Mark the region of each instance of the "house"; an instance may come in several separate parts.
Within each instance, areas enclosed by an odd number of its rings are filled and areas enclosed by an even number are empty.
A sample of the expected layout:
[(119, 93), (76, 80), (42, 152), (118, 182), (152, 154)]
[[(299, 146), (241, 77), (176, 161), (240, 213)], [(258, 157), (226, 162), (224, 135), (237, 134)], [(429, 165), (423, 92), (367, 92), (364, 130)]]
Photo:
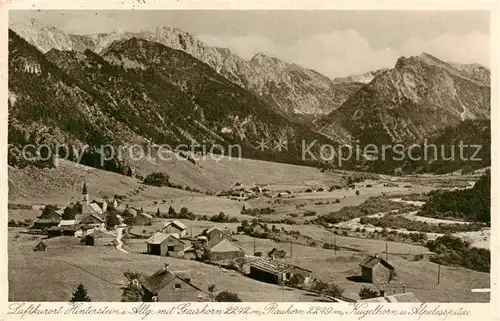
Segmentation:
[(406, 292), (408, 293), (403, 293), (385, 296), (367, 299), (357, 301), (360, 302), (365, 302), (369, 303), (371, 302), (390, 303), (394, 303), (421, 302), (415, 295), (415, 294), (411, 292)]
[(47, 245), (42, 241), (40, 241), (34, 249), (34, 251), (46, 251), (47, 249)]
[(151, 215), (144, 213), (142, 213), (135, 216), (131, 219), (132, 221), (132, 225), (137, 226), (144, 226), (151, 225), (153, 219)]
[(58, 223), (58, 227), (71, 227), (76, 225), (76, 220), (61, 220), (59, 224)]
[(115, 236), (106, 233), (102, 231), (97, 230), (90, 234), (83, 237), (81, 243), (82, 243), (89, 246), (114, 246), (116, 241), (116, 240)]
[(289, 280), (292, 276), (290, 268), (287, 264), (268, 258), (260, 258), (250, 262), (250, 271), (249, 273), (250, 277), (269, 283), (280, 284), (284, 281)]
[(229, 263), (232, 261), (245, 257), (245, 253), (243, 249), (239, 246), (232, 242), (227, 239), (222, 239), (220, 242), (213, 246), (207, 251), (210, 262)]
[(144, 292), (144, 295), (142, 299), (143, 302), (195, 302), (199, 301), (199, 297), (203, 294), (202, 290), (192, 284), (189, 279), (183, 277), (172, 271), (169, 271), (168, 264), (165, 264), (165, 267), (159, 270), (149, 277), (142, 274), (139, 276), (138, 281)]
[(76, 226), (64, 226), (60, 227), (58, 226), (54, 226), (47, 230), (48, 237), (51, 238), (61, 236), (72, 236), (74, 237), (78, 229)]
[(273, 258), (285, 258), (286, 256), (286, 252), (284, 250), (276, 249), (278, 248), (273, 248), (272, 250), (268, 252), (268, 257)]
[(47, 209), (49, 210), (44, 210), (44, 211), (37, 219), (33, 224), (33, 228), (42, 229), (40, 230), (45, 230), (55, 226), (58, 226), (62, 219), (61, 216), (63, 216), (53, 209)]
[(384, 260), (377, 255), (373, 256), (368, 256), (359, 264), (361, 268), (362, 275), (362, 279), (366, 282), (375, 283), (388, 283), (395, 278), (396, 275), (394, 267)]
[(85, 216), (80, 222), (81, 225), (83, 225), (97, 229), (105, 229), (105, 219), (96, 213), (90, 213)]
[(107, 210), (107, 202), (105, 201), (101, 201), (93, 200), (89, 205), (94, 211), (100, 214), (102, 214), (106, 212)]
[(167, 234), (175, 234), (179, 238), (185, 237), (187, 233), (187, 226), (183, 224), (183, 223), (177, 220), (167, 222), (164, 226), (160, 231), (161, 232)]
[(278, 284), (292, 280), (293, 278), (297, 280), (297, 284), (308, 284), (312, 279), (312, 271), (293, 265), (282, 262), (269, 258), (260, 258), (250, 262), (250, 269), (249, 273), (250, 277), (266, 282)]
[(207, 246), (210, 248), (219, 243), (221, 240), (226, 239), (230, 241), (234, 240), (231, 236), (231, 232), (227, 228), (223, 230), (222, 230), (217, 227), (212, 227), (208, 229), (203, 231), (202, 235), (207, 237)]
[(160, 232), (155, 232), (147, 241), (147, 253), (149, 254), (163, 256), (177, 256), (182, 255), (187, 245), (175, 234), (167, 234)]

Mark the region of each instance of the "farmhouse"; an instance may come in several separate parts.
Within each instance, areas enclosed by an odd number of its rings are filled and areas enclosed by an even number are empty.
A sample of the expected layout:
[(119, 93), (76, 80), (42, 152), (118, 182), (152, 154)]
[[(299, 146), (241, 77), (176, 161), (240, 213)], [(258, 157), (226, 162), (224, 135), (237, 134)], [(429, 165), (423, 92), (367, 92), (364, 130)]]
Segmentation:
[(232, 239), (229, 229), (225, 228), (227, 229), (222, 230), (216, 227), (212, 227), (208, 229), (203, 231), (202, 235), (207, 237), (207, 244), (209, 248), (210, 248), (217, 244), (224, 239), (231, 241)]
[(212, 247), (208, 250), (209, 260), (212, 262), (227, 263), (236, 259), (242, 258), (245, 256), (245, 252), (241, 247), (226, 239), (222, 239), (221, 241)]
[(104, 229), (105, 227), (105, 219), (96, 213), (91, 213), (87, 215), (80, 221), (80, 224), (84, 225), (98, 229)]
[(62, 219), (61, 217), (62, 215), (53, 209), (49, 209), (43, 213), (38, 218), (33, 224), (33, 227), (36, 228), (44, 230), (55, 226), (58, 226)]
[(113, 235), (111, 235), (99, 230), (93, 232), (93, 233), (82, 238), (82, 243), (89, 246), (114, 246), (116, 239)]
[(181, 222), (177, 220), (167, 222), (164, 226), (160, 231), (161, 232), (167, 234), (174, 234), (179, 238), (185, 237), (187, 233), (187, 226), (185, 225)]
[(422, 302), (411, 292), (406, 292), (408, 293), (403, 293), (386, 296), (379, 297), (361, 300), (357, 301), (360, 302), (372, 302), (389, 303), (393, 303), (414, 302)]
[(144, 291), (143, 302), (193, 302), (198, 301), (199, 294), (202, 294), (202, 290), (191, 284), (190, 280), (182, 277), (175, 273), (176, 272), (169, 271), (168, 264), (165, 264), (165, 267), (159, 270), (150, 276), (140, 275), (138, 280)]
[(388, 283), (395, 278), (396, 275), (394, 267), (384, 260), (376, 255), (374, 256), (368, 256), (359, 264), (361, 268), (362, 272), (362, 278), (365, 282), (376, 283)]
[(173, 255), (175, 256), (182, 255), (186, 247), (186, 244), (174, 234), (166, 234), (161, 232), (157, 232), (147, 240), (147, 253), (153, 255), (166, 256)]
[(143, 213), (139, 213), (141, 214), (138, 214), (132, 218), (132, 225), (137, 226), (147, 226), (152, 224), (152, 216), (148, 215), (150, 214)]
[(78, 229), (76, 226), (64, 226), (58, 227), (60, 226), (56, 226), (49, 228), (47, 231), (48, 237), (51, 238), (61, 236), (72, 236), (74, 237)]
[(260, 258), (251, 262), (250, 263), (250, 277), (266, 282), (280, 284), (285, 281), (289, 281), (296, 276), (295, 279), (299, 279), (299, 283), (308, 284), (312, 277), (312, 271), (293, 265), (268, 258)]

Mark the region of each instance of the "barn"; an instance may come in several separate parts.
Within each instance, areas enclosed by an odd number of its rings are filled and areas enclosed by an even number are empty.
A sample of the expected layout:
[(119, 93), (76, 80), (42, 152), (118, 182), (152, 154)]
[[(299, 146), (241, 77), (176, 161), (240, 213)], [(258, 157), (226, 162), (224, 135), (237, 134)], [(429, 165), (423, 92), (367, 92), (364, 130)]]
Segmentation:
[(149, 254), (163, 256), (173, 255), (176, 256), (180, 255), (185, 251), (186, 245), (182, 240), (178, 238), (176, 234), (168, 234), (157, 232), (147, 240), (147, 253)]
[(187, 226), (185, 225), (181, 222), (177, 220), (176, 220), (166, 223), (165, 226), (159, 231), (165, 234), (175, 234), (179, 238), (185, 237), (187, 233)]
[(226, 239), (222, 239), (221, 241), (209, 249), (208, 252), (210, 262), (219, 262), (226, 261), (228, 262), (237, 259), (245, 257), (245, 252), (241, 247)]
[(396, 275), (395, 268), (386, 261), (377, 255), (373, 256), (368, 256), (359, 264), (361, 268), (362, 278), (365, 282), (374, 283), (374, 284), (381, 283), (388, 283), (394, 279)]

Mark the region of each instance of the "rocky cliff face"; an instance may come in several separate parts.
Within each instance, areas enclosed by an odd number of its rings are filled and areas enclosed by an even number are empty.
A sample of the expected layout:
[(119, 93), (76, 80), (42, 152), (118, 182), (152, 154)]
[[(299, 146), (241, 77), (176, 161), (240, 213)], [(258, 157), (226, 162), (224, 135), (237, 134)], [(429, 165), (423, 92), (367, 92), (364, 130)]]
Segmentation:
[(469, 119), (488, 119), (490, 115), (490, 98), (489, 71), (485, 68), (457, 67), (425, 53), (419, 56), (406, 58), (402, 56), (397, 62), (394, 68), (380, 74), (354, 94), (338, 109), (320, 121), (321, 131), (331, 137), (342, 131), (349, 133), (349, 138), (359, 140), (362, 144), (396, 142), (411, 142), (427, 136), (443, 127), (456, 125), (462, 121)]
[(134, 37), (160, 43), (174, 49), (181, 50), (206, 63), (218, 73), (234, 83), (260, 96), (284, 115), (293, 119), (297, 115), (308, 115), (315, 116), (327, 114), (340, 106), (347, 98), (351, 94), (360, 88), (362, 84), (352, 81), (337, 83), (317, 72), (274, 58), (259, 54), (249, 61), (244, 60), (227, 49), (208, 46), (190, 34), (177, 28), (161, 27), (134, 33), (130, 32), (117, 31), (107, 34), (81, 35), (68, 35), (59, 29), (39, 22), (34, 19), (26, 23), (11, 25), (12, 29), (42, 52), (47, 53), (50, 49), (84, 51), (88, 49), (99, 53), (111, 45), (113, 41), (130, 39)]
[[(44, 55), (12, 31), (9, 34), (9, 113), (10, 117), (9, 142), (17, 146), (33, 142), (38, 145), (45, 142), (51, 145), (76, 143), (97, 148), (104, 144), (118, 145), (139, 141), (143, 143), (168, 144), (174, 148), (182, 143), (190, 146), (197, 144), (203, 145), (208, 149), (218, 143), (227, 150), (234, 145), (240, 145), (244, 157), (280, 159), (300, 163), (300, 144), (303, 139), (324, 139), (306, 126), (296, 124), (279, 114), (258, 96), (231, 82), (201, 61), (182, 51), (173, 49), (158, 43), (136, 38), (114, 42), (99, 54), (88, 50), (84, 52), (51, 50)], [(277, 150), (273, 144), (276, 140), (286, 142), (286, 148)], [(259, 150), (258, 145), (262, 141), (270, 142), (266, 150)]]

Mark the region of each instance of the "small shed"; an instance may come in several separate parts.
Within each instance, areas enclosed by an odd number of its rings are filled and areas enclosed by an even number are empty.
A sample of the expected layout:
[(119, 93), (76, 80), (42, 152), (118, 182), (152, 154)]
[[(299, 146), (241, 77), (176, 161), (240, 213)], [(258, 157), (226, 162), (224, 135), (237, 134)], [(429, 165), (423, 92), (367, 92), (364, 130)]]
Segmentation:
[(35, 246), (34, 251), (45, 251), (47, 250), (47, 246), (45, 242), (41, 241)]
[(388, 283), (394, 279), (396, 275), (394, 267), (386, 261), (377, 255), (373, 256), (368, 256), (364, 259), (359, 264), (361, 268), (362, 278), (365, 282), (374, 283)]

